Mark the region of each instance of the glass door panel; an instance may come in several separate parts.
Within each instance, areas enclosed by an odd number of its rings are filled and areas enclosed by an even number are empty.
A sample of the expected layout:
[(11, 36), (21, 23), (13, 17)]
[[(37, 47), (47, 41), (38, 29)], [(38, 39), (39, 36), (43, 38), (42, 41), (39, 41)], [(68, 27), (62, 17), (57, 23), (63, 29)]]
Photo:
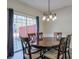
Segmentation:
[[(37, 25), (36, 20), (37, 19), (28, 17), (17, 15), (15, 13), (13, 23), (13, 31), (14, 45), (14, 52), (18, 51), (22, 49), (21, 40), (19, 36), (20, 36), (19, 30), (24, 37), (24, 34), (29, 33), (36, 33), (37, 31)], [(26, 36), (26, 35), (25, 34), (25, 36)], [(36, 41), (36, 43), (37, 43), (37, 42)]]
[(14, 44), (14, 52), (18, 51), (22, 49), (20, 37), (19, 39), (19, 28), (22, 27), (26, 26), (26, 17), (17, 15), (14, 15), (13, 26), (13, 32)]

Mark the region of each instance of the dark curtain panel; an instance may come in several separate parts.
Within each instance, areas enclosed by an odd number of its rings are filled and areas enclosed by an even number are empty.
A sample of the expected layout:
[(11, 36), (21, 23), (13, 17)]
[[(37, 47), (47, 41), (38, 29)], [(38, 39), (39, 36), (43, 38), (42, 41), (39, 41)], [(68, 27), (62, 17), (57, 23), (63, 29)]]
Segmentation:
[[(39, 16), (36, 16), (37, 26), (37, 33), (40, 33), (39, 32)], [(37, 34), (37, 40), (38, 38), (37, 43), (38, 45), (39, 43), (39, 35)]]
[(8, 41), (7, 48), (7, 55), (8, 57), (12, 57), (14, 53), (13, 46), (13, 10), (14, 9), (8, 8), (8, 20), (7, 18), (8, 24), (8, 39), (7, 43)]

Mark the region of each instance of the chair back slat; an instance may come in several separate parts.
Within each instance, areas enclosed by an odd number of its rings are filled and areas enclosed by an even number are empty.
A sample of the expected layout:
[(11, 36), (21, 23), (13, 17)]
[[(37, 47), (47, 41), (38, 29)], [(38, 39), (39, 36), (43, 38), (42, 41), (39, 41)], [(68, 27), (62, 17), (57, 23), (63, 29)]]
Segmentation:
[(63, 59), (64, 57), (66, 44), (66, 38), (61, 38), (59, 46), (57, 59)]
[(71, 36), (73, 35), (68, 35), (66, 39), (67, 39), (66, 42), (66, 48), (70, 48)]
[(62, 32), (54, 32), (54, 39), (59, 40), (60, 40), (62, 36)]
[(30, 44), (37, 44), (37, 35), (34, 33), (29, 33), (28, 35), (30, 42)]
[(39, 35), (39, 40), (43, 40), (43, 32), (36, 33)]
[[(29, 42), (30, 41), (29, 38), (23, 38), (21, 37), (22, 46), (23, 50), (23, 53), (24, 59), (26, 59), (25, 56), (26, 53), (29, 55), (29, 59), (32, 59), (31, 52), (31, 46)], [(26, 47), (27, 45), (27, 49)], [(26, 50), (27, 50), (28, 51), (26, 51)]]

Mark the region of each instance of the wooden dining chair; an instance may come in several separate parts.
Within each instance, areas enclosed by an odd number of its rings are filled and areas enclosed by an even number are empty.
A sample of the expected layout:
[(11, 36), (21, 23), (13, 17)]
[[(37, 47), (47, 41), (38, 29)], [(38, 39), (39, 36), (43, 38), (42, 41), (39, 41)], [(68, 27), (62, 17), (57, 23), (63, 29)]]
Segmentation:
[[(37, 59), (40, 55), (39, 50), (40, 52), (39, 48), (37, 51), (32, 52), (32, 47), (30, 43), (30, 39), (28, 38), (24, 38), (20, 37), (21, 39), (23, 51), (23, 55), (24, 59)], [(27, 46), (26, 48), (24, 47)]]
[(59, 40), (60, 40), (62, 36), (62, 32), (54, 32), (54, 39)]
[(65, 48), (66, 40), (67, 39), (63, 38), (60, 40), (59, 49), (55, 51), (53, 48), (44, 54), (47, 58), (48, 56), (48, 59), (64, 59), (65, 57)]
[(25, 57), (27, 45), (27, 42), (25, 40), (29, 39), (28, 38), (20, 37), (22, 46), (23, 54), (23, 59), (27, 59)]
[(40, 32), (36, 34), (40, 35), (39, 36), (39, 41), (42, 40), (43, 40), (43, 32)]
[(36, 33), (28, 33), (28, 37), (29, 37), (31, 45), (32, 44), (37, 44), (37, 37)]
[(71, 36), (73, 35), (67, 35), (66, 40), (66, 50), (65, 48), (66, 53), (65, 54), (67, 59), (67, 53), (69, 58), (70, 59), (71, 59), (70, 51), (71, 53), (70, 48)]
[[(28, 35), (30, 42), (29, 40), (30, 44), (31, 45), (37, 45), (37, 37), (36, 33), (29, 33)], [(37, 52), (39, 50), (37, 48), (33, 47), (31, 47), (31, 53)]]

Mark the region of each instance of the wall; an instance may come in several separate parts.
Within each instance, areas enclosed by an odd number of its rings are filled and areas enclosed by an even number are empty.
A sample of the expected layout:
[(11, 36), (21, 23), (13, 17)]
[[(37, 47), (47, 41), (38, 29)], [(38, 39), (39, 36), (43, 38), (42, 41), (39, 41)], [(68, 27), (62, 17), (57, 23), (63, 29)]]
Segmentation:
[(72, 7), (70, 6), (68, 7), (67, 7), (56, 10), (57, 18), (57, 20), (53, 21), (52, 20), (48, 22), (44, 21), (44, 31), (45, 29), (44, 33), (45, 35), (43, 36), (47, 36), (52, 37), (54, 32), (62, 32), (64, 37), (65, 36), (68, 34), (71, 34), (72, 32)]
[[(19, 14), (31, 17), (41, 16), (41, 13), (37, 10), (27, 5), (23, 5), (25, 4), (19, 2), (16, 0), (7, 0), (7, 7), (9, 8), (13, 8), (17, 15), (18, 14)], [(39, 20), (40, 24), (40, 32), (43, 31), (43, 28), (41, 19)]]

